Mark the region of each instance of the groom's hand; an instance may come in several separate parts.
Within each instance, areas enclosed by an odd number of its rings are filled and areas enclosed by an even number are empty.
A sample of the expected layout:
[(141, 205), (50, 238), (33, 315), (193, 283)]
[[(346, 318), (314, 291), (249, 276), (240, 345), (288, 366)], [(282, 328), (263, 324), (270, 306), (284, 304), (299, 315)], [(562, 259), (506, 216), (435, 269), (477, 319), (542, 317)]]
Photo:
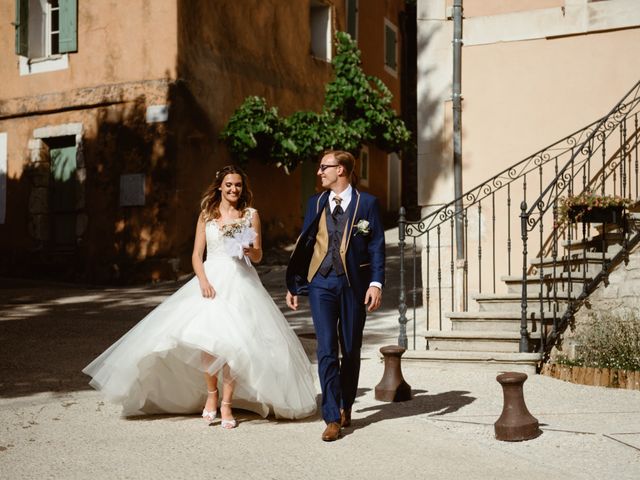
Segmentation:
[(367, 307), (368, 312), (372, 312), (376, 310), (380, 307), (381, 303), (381, 298), (382, 294), (381, 289), (375, 286), (370, 286), (366, 292), (364, 304), (368, 306)]
[(287, 291), (286, 298), (286, 302), (288, 307), (293, 310), (297, 310), (298, 306), (298, 299), (297, 295), (293, 295), (291, 292)]

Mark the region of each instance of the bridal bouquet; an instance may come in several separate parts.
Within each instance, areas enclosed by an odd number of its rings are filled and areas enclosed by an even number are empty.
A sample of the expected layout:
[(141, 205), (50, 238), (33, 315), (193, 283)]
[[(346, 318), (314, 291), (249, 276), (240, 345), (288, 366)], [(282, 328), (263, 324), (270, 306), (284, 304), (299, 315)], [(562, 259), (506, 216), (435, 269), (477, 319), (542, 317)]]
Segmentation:
[(251, 245), (257, 236), (255, 230), (240, 219), (239, 221), (232, 222), (227, 224), (222, 227), (222, 232), (225, 249), (228, 255), (240, 259), (244, 259), (247, 265), (251, 266), (251, 261), (244, 253), (243, 249)]

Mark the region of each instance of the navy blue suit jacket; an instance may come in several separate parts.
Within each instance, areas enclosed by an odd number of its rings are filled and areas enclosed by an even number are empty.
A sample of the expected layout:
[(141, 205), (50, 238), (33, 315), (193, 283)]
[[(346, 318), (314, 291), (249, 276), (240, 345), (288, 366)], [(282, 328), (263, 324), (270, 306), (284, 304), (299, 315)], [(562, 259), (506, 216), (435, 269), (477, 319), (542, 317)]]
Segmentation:
[[(346, 250), (344, 254), (345, 271), (350, 285), (354, 290), (357, 297), (363, 300), (370, 283), (375, 280), (384, 286), (385, 272), (385, 247), (384, 232), (377, 198), (365, 192), (360, 192), (353, 188), (352, 197), (346, 212), (348, 218), (346, 228)], [(329, 191), (324, 191), (311, 197), (308, 202), (302, 231), (288, 265), (286, 276), (287, 288), (293, 295), (307, 295), (309, 268), (319, 230), (319, 223), (329, 198)], [(367, 232), (358, 231), (357, 224), (363, 220), (369, 223)]]

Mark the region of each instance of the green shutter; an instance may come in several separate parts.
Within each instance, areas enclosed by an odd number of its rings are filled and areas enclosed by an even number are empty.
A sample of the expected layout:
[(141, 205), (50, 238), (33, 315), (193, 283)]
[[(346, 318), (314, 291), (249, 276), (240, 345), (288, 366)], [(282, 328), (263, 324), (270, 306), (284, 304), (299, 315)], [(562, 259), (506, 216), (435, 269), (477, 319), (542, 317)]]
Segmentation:
[(59, 19), (60, 23), (59, 44), (59, 52), (62, 53), (77, 52), (77, 0), (59, 0)]
[(17, 55), (28, 56), (28, 24), (29, 0), (16, 0), (15, 3), (16, 16), (15, 27), (15, 49)]
[(387, 25), (385, 25), (385, 64), (389, 67), (395, 70), (397, 65), (396, 64), (396, 32), (391, 28)]
[(356, 36), (357, 32), (356, 33), (357, 17), (357, 0), (347, 0), (347, 31), (350, 35), (352, 39), (356, 40)]

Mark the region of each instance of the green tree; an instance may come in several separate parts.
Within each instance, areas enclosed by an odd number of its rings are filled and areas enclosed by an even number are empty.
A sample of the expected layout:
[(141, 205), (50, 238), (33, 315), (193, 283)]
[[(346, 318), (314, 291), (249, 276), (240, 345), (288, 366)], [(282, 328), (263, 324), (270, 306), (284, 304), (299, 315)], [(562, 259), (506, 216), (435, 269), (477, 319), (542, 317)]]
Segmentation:
[(227, 145), (235, 159), (243, 165), (253, 158), (283, 168), (290, 173), (300, 162), (316, 160), (323, 150), (334, 148), (344, 149), (356, 154), (364, 143), (374, 144), (385, 151), (404, 151), (413, 148), (412, 135), (391, 107), (392, 94), (379, 78), (365, 74), (361, 67), (360, 52), (348, 33), (338, 32), (336, 36), (336, 55), (331, 62), (336, 76), (326, 87), (325, 101), (321, 112), (299, 111), (288, 117), (280, 118), (276, 107), (269, 107), (263, 97), (249, 96), (233, 114), (220, 136)]

